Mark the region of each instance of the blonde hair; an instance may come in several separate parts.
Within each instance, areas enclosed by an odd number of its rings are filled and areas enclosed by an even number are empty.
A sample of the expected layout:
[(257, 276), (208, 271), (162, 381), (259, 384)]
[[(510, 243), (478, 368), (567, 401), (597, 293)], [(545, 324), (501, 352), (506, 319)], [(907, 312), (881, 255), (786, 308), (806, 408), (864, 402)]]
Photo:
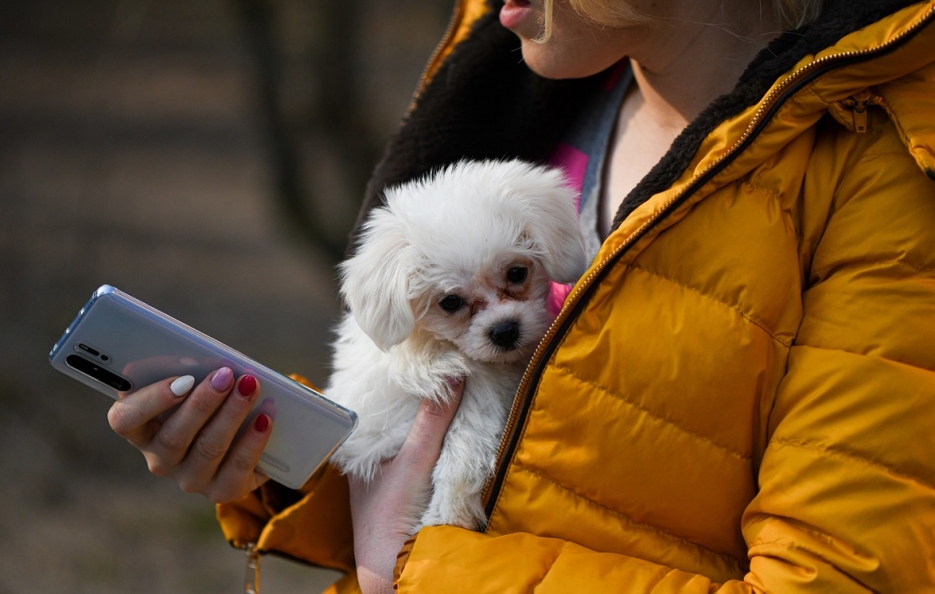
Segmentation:
[(817, 19), (820, 15), (824, 4), (824, 0), (772, 0), (773, 7), (777, 18), (783, 30), (791, 30), (805, 25)]
[[(618, 27), (625, 23), (635, 23), (648, 22), (650, 17), (631, 7), (627, 2), (620, 0), (567, 0), (570, 7), (580, 15), (594, 23), (610, 27)], [(552, 20), (554, 0), (545, 0), (544, 7), (544, 28), (540, 40), (545, 41), (551, 37), (552, 29)]]
[[(568, 0), (569, 6), (585, 18), (597, 24), (617, 28), (625, 23), (643, 23), (651, 21), (651, 17), (635, 9), (623, 0)], [(809, 23), (819, 17), (825, 0), (768, 0), (780, 25), (783, 30), (792, 30)], [(550, 38), (552, 30), (552, 17), (554, 0), (545, 0), (543, 41)]]

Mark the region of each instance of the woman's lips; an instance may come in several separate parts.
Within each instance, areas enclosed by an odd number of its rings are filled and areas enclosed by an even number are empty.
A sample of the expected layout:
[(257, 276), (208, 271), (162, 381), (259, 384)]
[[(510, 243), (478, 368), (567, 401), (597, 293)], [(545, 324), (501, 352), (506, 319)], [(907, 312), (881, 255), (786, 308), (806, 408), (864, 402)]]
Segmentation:
[(499, 17), (502, 26), (509, 29), (513, 29), (522, 23), (528, 17), (531, 12), (531, 5), (529, 0), (506, 0), (500, 12)]

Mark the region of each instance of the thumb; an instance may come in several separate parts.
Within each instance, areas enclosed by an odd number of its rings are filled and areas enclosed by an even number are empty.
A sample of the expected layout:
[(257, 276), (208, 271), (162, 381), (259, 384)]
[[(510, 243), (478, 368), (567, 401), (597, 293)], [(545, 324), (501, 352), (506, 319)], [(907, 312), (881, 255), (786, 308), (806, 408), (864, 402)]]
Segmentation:
[(464, 378), (455, 378), (448, 380), (451, 387), (449, 399), (445, 402), (440, 402), (425, 398), (421, 403), (408, 436), (396, 458), (408, 459), (415, 465), (430, 468), (434, 467), (440, 453), (444, 439), (451, 422), (459, 407), (464, 387)]

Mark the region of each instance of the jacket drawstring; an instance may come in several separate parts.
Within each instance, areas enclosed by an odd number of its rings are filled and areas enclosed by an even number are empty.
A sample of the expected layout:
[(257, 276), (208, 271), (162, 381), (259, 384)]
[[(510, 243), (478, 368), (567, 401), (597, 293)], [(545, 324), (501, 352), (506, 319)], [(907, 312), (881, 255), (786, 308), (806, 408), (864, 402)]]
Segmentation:
[(247, 560), (245, 571), (244, 586), (244, 594), (259, 594), (260, 590), (260, 565), (261, 557), (255, 543), (248, 543), (245, 549)]

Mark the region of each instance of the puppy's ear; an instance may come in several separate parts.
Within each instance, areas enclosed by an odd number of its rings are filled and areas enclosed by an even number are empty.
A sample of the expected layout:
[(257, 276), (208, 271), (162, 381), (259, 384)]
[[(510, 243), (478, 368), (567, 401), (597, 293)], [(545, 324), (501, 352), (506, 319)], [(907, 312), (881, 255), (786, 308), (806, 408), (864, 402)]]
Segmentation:
[(340, 265), (341, 283), (341, 292), (358, 324), (380, 349), (385, 351), (406, 339), (414, 329), (414, 316), (409, 300), (410, 261), (412, 248), (406, 237), (403, 223), (388, 208), (379, 208), (374, 210), (364, 227), (356, 254)]
[(551, 279), (559, 283), (575, 283), (584, 272), (587, 266), (584, 244), (575, 204), (575, 192), (567, 186), (563, 175), (558, 170), (532, 166), (524, 173), (519, 195), (530, 202), (523, 207), (524, 232), (542, 253), (543, 264)]

